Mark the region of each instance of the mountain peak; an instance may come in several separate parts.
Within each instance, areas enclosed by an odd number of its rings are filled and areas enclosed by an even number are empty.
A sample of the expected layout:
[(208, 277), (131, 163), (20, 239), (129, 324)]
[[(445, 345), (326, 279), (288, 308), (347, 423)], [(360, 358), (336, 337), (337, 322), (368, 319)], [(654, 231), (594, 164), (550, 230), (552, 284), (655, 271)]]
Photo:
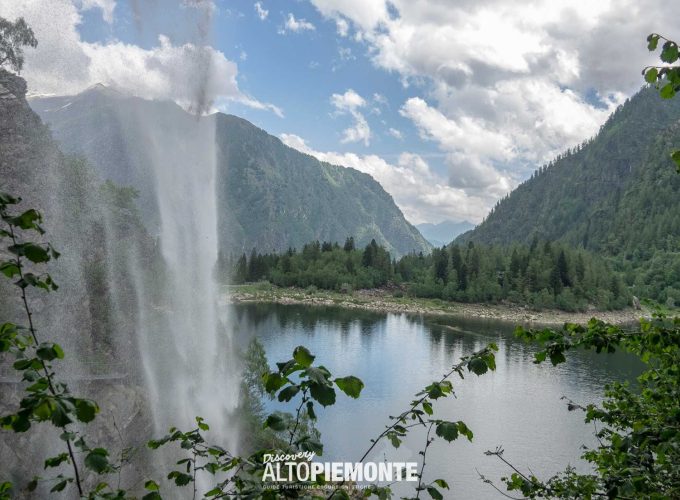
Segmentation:
[[(328, 164), (285, 146), (279, 139), (240, 117), (219, 113), (209, 120), (198, 119), (170, 101), (155, 101), (126, 97), (104, 85), (95, 85), (78, 96), (33, 100), (30, 105), (50, 124), (53, 135), (65, 152), (83, 155), (92, 163), (101, 178), (137, 188), (140, 193), (138, 203), (143, 217), (151, 226), (160, 219), (154, 193), (155, 185), (149, 169), (157, 162), (184, 162), (189, 169), (193, 162), (206, 158), (216, 162), (216, 189), (218, 193), (220, 248), (224, 255), (248, 252), (255, 247), (261, 252), (284, 251), (289, 247), (300, 248), (312, 240), (341, 242), (353, 235), (358, 246), (367, 245), (373, 238), (397, 257), (413, 251), (428, 252), (431, 247), (418, 231), (408, 222), (387, 192), (369, 175), (356, 170)], [(214, 121), (214, 128), (205, 128)]]
[(122, 97), (126, 95), (126, 94), (115, 88), (111, 86), (106, 85), (100, 82), (98, 82), (86, 88), (86, 89), (79, 93), (79, 95), (83, 95), (95, 93), (111, 97)]

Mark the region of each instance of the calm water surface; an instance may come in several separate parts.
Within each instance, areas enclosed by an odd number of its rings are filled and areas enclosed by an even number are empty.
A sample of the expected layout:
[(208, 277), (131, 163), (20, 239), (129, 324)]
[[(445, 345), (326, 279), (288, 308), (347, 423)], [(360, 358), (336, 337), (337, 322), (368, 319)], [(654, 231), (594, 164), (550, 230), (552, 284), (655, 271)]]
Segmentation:
[[(456, 397), (437, 401), (434, 415), (447, 420), (463, 420), (474, 432), (473, 443), (461, 439), (450, 444), (437, 439), (428, 451), (427, 480), (445, 478), (452, 487), (446, 498), (476, 499), (501, 498), (498, 493), (480, 481), (479, 473), (497, 481), (509, 472), (497, 458), (484, 456), (484, 451), (502, 446), (507, 459), (520, 468), (545, 478), (570, 464), (582, 470), (587, 467), (579, 458), (583, 446), (594, 446), (593, 426), (584, 424), (582, 412), (568, 412), (562, 395), (582, 404), (600, 401), (603, 384), (615, 380), (632, 379), (641, 368), (626, 355), (598, 355), (578, 351), (568, 356), (568, 362), (557, 367), (532, 364), (535, 347), (513, 337), (514, 325), (502, 322), (374, 313), (342, 309), (266, 304), (235, 305), (231, 315), (235, 319), (239, 341), (244, 345), (255, 336), (263, 343), (270, 363), (289, 360), (295, 346), (304, 345), (336, 376), (355, 375), (363, 380), (365, 387), (359, 400), (350, 399), (339, 392), (335, 406), (318, 410), (318, 427), (325, 445), (324, 460), (357, 461), (370, 444), (369, 440), (381, 432), (390, 415), (395, 415), (407, 408), (415, 393), (447, 371), (460, 357), (482, 348), (491, 341), (498, 345), (497, 371), (480, 377), (470, 374), (464, 380), (453, 379)], [(389, 444), (377, 446), (370, 461), (419, 461), (418, 451), (426, 437), (419, 429), (395, 451)], [(283, 409), (279, 403), (272, 402), (269, 409)]]

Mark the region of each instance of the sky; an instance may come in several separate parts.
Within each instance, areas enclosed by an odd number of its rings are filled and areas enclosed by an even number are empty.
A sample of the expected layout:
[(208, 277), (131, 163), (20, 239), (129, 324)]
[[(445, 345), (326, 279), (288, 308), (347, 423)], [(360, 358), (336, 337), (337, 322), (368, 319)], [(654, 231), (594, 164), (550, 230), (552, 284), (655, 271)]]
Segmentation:
[(326, 161), (367, 172), (379, 181), (411, 223), (467, 220), (478, 224), (499, 199), (531, 175), (532, 171), (561, 152), (593, 136), (614, 109), (642, 87), (641, 69), (657, 57), (647, 51), (645, 38), (651, 31), (678, 38), (680, 30), (672, 21), (680, 18), (680, 2), (643, 0), (197, 0), (1, 0), (0, 16), (11, 20), (22, 15), (33, 28), (40, 45), (27, 51), (23, 73), (32, 94), (73, 95), (98, 82), (143, 98), (173, 100), (192, 113), (226, 112), (244, 117), (294, 148)]

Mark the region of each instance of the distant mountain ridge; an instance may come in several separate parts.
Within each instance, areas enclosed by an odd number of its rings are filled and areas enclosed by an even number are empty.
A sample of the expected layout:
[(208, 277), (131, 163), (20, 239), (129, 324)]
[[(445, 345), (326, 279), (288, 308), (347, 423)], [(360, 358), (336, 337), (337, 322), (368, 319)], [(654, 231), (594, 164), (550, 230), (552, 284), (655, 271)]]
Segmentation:
[(557, 240), (611, 257), (611, 262), (623, 272), (634, 294), (680, 305), (680, 178), (670, 157), (670, 152), (680, 148), (680, 99), (663, 100), (654, 88), (644, 88), (612, 114), (594, 138), (564, 154), (540, 169), (497, 204), (484, 221), (473, 230), (458, 236), (457, 243), (475, 242), (504, 245), (515, 242), (529, 243), (533, 240)]
[(468, 221), (457, 222), (452, 220), (446, 220), (439, 223), (425, 223), (417, 224), (416, 226), (423, 236), (434, 246), (439, 247), (451, 243), (457, 236), (474, 228), (474, 224)]
[[(654, 89), (644, 88), (613, 113), (594, 138), (541, 168), (496, 205), (484, 221), (472, 231), (459, 236), (458, 242), (475, 241), (486, 243), (505, 244), (518, 241), (529, 242), (534, 238), (563, 241), (595, 251), (611, 254), (637, 249), (644, 241), (652, 241), (652, 235), (647, 229), (659, 222), (658, 217), (671, 218), (680, 213), (680, 180), (669, 157), (669, 151), (680, 146), (678, 123), (680, 116), (680, 99), (662, 100)], [(674, 224), (668, 229), (678, 237), (680, 226)]]
[[(239, 117), (218, 113), (200, 119), (186, 112), (174, 103), (151, 101), (124, 95), (103, 86), (95, 86), (75, 96), (32, 98), (29, 104), (51, 128), (55, 138), (66, 152), (85, 155), (104, 179), (109, 178), (118, 184), (134, 186), (140, 193), (140, 208), (151, 225), (157, 224), (158, 212), (152, 192), (154, 188), (148, 168), (155, 161), (186, 161), (190, 175), (191, 153), (213, 148), (216, 160), (219, 230), (222, 251), (234, 253), (249, 252), (253, 247), (263, 252), (282, 251), (290, 247), (298, 248), (312, 240), (342, 241), (352, 235), (360, 246), (374, 239), (396, 256), (415, 251), (429, 251), (431, 246), (405, 218), (390, 195), (371, 176), (353, 169), (329, 164), (284, 145), (280, 140)], [(208, 141), (204, 136), (214, 129), (214, 137)]]

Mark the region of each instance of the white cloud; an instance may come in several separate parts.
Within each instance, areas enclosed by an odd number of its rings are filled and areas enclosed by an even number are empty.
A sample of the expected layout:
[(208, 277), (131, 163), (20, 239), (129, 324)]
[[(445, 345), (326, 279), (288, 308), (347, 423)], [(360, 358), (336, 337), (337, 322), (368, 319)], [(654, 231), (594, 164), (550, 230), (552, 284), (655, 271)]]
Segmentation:
[(337, 32), (339, 36), (343, 37), (347, 37), (349, 32), (349, 24), (345, 19), (338, 17), (339, 18), (335, 19)]
[(451, 184), (473, 194), (486, 190), (497, 198), (517, 184), (539, 163), (595, 134), (610, 112), (628, 96), (643, 85), (639, 70), (656, 57), (647, 52), (645, 38), (651, 31), (672, 34), (678, 30), (675, 21), (680, 15), (680, 2), (669, 3), (656, 0), (538, 0), (530, 2), (508, 2), (504, 0), (330, 0), (310, 0), (321, 14), (330, 20), (346, 19), (356, 31), (355, 40), (365, 43), (374, 66), (397, 74), (407, 88), (413, 89), (414, 97), (402, 104), (401, 113), (412, 121), (422, 137), (437, 144), (447, 158)]
[(279, 30), (279, 34), (284, 34), (288, 32), (299, 33), (305, 31), (312, 31), (316, 29), (314, 25), (304, 19), (296, 19), (292, 13), (289, 13), (285, 23), (283, 27)]
[(377, 93), (374, 93), (372, 98), (375, 103), (381, 106), (387, 106), (388, 104), (388, 99), (383, 94), (379, 93), (375, 92)]
[(470, 117), (464, 116), (456, 120), (448, 118), (438, 110), (430, 106), (421, 98), (410, 98), (401, 109), (400, 113), (413, 121), (423, 139), (436, 141), (443, 150), (450, 152), (449, 159), (451, 170), (451, 183), (456, 186), (480, 191), (485, 190), (496, 196), (501, 196), (511, 188), (511, 179), (497, 172), (490, 162), (495, 161), (512, 160), (517, 156), (511, 141), (501, 133), (488, 130), (480, 123)]
[(332, 164), (353, 168), (373, 176), (393, 198), (408, 220), (415, 224), (426, 222), (439, 222), (446, 219), (480, 221), (485, 215), (489, 201), (488, 197), (471, 195), (464, 190), (447, 185), (446, 180), (435, 174), (424, 159), (418, 155), (406, 152), (399, 155), (397, 163), (393, 164), (376, 155), (358, 155), (353, 153), (319, 152), (310, 148), (302, 138), (293, 134), (281, 134), (281, 140), (287, 145), (300, 151)]
[(342, 143), (359, 142), (363, 142), (367, 147), (370, 143), (371, 135), (371, 130), (364, 116), (359, 110), (367, 105), (365, 99), (358, 94), (353, 89), (349, 89), (343, 94), (333, 94), (330, 99), (331, 103), (336, 109), (336, 114), (350, 114), (354, 120), (353, 126), (348, 128), (343, 131)]
[(351, 48), (347, 47), (340, 47), (339, 46), (338, 51), (340, 58), (344, 61), (355, 60), (356, 58), (352, 53), (352, 52)]
[(322, 14), (330, 18), (336, 19), (341, 15), (349, 19), (358, 24), (359, 28), (363, 30), (371, 30), (388, 17), (388, 14), (386, 2), (382, 0), (312, 0), (312, 2)]
[(354, 111), (366, 105), (366, 100), (352, 89), (348, 89), (344, 94), (333, 94), (331, 97), (331, 103), (340, 111)]
[(254, 7), (258, 16), (260, 20), (264, 20), (268, 17), (269, 13), (269, 11), (263, 7), (261, 2), (257, 1), (254, 5)]
[(78, 5), (83, 11), (95, 8), (101, 9), (104, 21), (110, 24), (113, 22), (113, 18), (114, 10), (116, 6), (116, 0), (79, 0), (77, 3)]
[(403, 140), (403, 136), (402, 132), (397, 129), (390, 127), (388, 130), (389, 135), (399, 140)]
[[(166, 36), (161, 35), (156, 46), (144, 48), (117, 40), (93, 43), (82, 40), (78, 31), (81, 17), (78, 7), (85, 8), (92, 3), (53, 0), (47, 8), (42, 0), (25, 0), (19, 3), (7, 2), (0, 4), (0, 16), (12, 19), (22, 15), (34, 30), (39, 43), (37, 49), (26, 49), (26, 61), (22, 75), (26, 78), (31, 92), (63, 95), (76, 93), (96, 83), (102, 83), (131, 94), (150, 99), (173, 100), (187, 109), (200, 112), (223, 108), (230, 102), (238, 102), (257, 109), (269, 110), (281, 116), (283, 112), (274, 105), (263, 103), (241, 91), (237, 83), (238, 67), (221, 52), (209, 46), (195, 43), (176, 45)], [(97, 0), (98, 5), (106, 2)]]

